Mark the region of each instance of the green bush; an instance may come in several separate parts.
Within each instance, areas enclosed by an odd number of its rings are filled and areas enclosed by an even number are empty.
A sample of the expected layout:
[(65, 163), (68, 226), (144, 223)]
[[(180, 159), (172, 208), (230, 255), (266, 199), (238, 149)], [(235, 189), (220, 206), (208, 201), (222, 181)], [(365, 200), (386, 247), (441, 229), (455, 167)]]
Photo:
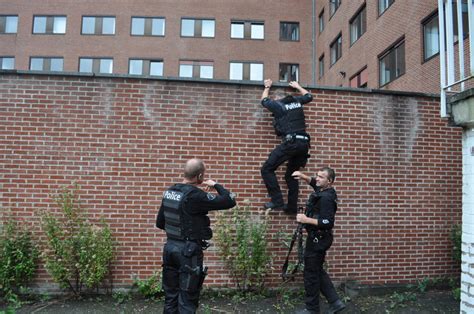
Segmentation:
[(451, 231), (451, 239), (453, 243), (453, 257), (456, 261), (461, 262), (461, 252), (462, 254), (461, 244), (462, 238), (461, 240), (462, 232), (462, 228), (460, 224), (456, 224), (458, 225), (454, 225)]
[(5, 295), (7, 300), (17, 300), (16, 292), (34, 278), (37, 267), (38, 251), (32, 240), (31, 235), (26, 226), (20, 224), (10, 219), (6, 224), (0, 238), (0, 291)]
[(136, 279), (134, 283), (137, 286), (139, 293), (148, 298), (154, 298), (163, 296), (164, 294), (162, 287), (161, 272), (160, 274), (156, 273), (155, 272), (152, 276), (147, 279), (144, 280)]
[(43, 255), (47, 271), (62, 288), (66, 288), (77, 294), (82, 292), (83, 287), (91, 288), (98, 287), (110, 270), (110, 264), (113, 258), (113, 242), (110, 228), (103, 220), (100, 225), (92, 225), (86, 218), (80, 207), (73, 190), (65, 189), (54, 198), (61, 209), (59, 214), (43, 212), (43, 230), (46, 235), (45, 249)]
[(222, 211), (217, 213), (217, 221), (215, 231), (215, 241), (217, 245), (219, 254), (230, 271), (233, 278), (240, 292), (251, 292), (255, 291), (260, 292), (264, 289), (264, 284), (265, 278), (269, 270), (271, 259), (268, 253), (267, 242), (267, 224), (264, 215), (251, 216), (248, 206), (243, 208), (237, 207), (227, 211)]

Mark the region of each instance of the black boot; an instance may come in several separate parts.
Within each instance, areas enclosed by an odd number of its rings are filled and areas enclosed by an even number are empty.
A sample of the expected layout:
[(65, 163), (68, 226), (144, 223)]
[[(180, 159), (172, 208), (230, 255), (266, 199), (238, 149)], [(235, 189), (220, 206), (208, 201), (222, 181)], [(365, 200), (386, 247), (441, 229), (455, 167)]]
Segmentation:
[(336, 313), (344, 309), (347, 306), (339, 299), (334, 302), (329, 304), (329, 306), (328, 313), (331, 314)]

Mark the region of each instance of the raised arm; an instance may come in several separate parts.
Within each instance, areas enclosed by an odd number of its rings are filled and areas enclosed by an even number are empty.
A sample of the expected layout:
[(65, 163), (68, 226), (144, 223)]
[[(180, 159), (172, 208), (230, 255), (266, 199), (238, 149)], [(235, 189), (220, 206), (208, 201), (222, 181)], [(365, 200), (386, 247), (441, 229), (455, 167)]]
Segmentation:
[(264, 81), (264, 90), (263, 90), (261, 99), (267, 98), (269, 95), (269, 91), (272, 85), (272, 81), (271, 79), (267, 79), (265, 80)]

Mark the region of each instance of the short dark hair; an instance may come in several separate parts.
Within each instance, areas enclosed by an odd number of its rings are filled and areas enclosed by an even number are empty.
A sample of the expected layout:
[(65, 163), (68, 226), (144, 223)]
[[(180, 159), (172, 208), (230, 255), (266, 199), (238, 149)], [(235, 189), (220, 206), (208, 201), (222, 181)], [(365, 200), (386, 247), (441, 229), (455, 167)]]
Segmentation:
[(328, 176), (328, 179), (332, 182), (334, 182), (336, 177), (336, 173), (335, 173), (334, 169), (331, 168), (327, 166), (320, 168), (319, 172), (320, 171), (324, 171), (327, 172)]

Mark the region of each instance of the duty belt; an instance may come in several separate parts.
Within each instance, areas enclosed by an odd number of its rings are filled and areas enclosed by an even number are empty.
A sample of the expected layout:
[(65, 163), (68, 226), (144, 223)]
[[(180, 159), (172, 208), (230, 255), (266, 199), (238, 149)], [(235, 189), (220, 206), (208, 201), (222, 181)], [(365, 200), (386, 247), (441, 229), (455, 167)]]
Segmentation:
[(284, 137), (283, 138), (283, 142), (290, 142), (294, 140), (295, 139), (297, 139), (309, 141), (311, 139), (307, 136), (295, 134), (288, 134)]

